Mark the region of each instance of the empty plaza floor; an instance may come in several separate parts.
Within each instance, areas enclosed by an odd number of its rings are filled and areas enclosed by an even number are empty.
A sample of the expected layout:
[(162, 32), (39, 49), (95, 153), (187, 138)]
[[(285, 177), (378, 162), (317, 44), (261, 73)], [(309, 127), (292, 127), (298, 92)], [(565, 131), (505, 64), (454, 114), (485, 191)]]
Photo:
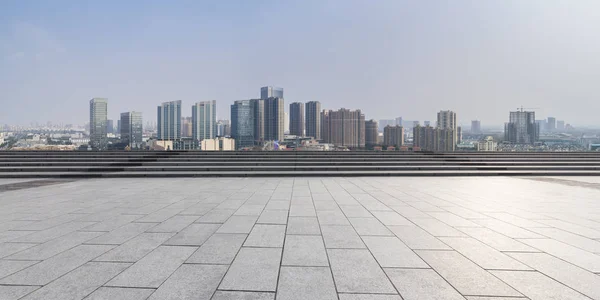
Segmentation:
[(413, 178), (405, 177), (331, 178), (192, 178), (45, 180), (0, 180), (0, 299), (254, 299), (330, 299), (351, 300), (446, 299), (492, 300), (541, 299), (600, 299), (600, 177), (475, 177)]

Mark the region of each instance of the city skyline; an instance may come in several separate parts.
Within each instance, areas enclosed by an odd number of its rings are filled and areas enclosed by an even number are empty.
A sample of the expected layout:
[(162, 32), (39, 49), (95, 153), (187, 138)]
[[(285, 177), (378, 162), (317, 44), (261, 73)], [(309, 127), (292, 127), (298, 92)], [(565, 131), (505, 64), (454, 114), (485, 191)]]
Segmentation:
[[(403, 115), (406, 119), (427, 120), (442, 106), (461, 113), (461, 126), (477, 118), (487, 126), (502, 126), (506, 112), (520, 106), (535, 107), (538, 117), (559, 116), (577, 126), (599, 126), (594, 113), (600, 109), (600, 93), (596, 88), (600, 45), (594, 37), (600, 21), (592, 12), (599, 10), (600, 3), (585, 1), (459, 1), (455, 3), (432, 2), (379, 1), (375, 3), (334, 0), (291, 2), (266, 1), (259, 3), (236, 1), (208, 4), (201, 2), (154, 3), (140, 8), (136, 1), (124, 4), (111, 1), (92, 3), (37, 3), (34, 7), (21, 1), (6, 0), (0, 11), (0, 100), (5, 105), (0, 112), (1, 123), (26, 125), (33, 121), (80, 124), (86, 120), (78, 113), (79, 101), (95, 96), (111, 99), (110, 119), (117, 120), (120, 112), (138, 110), (148, 117), (154, 114), (154, 103), (182, 99), (185, 107), (199, 101), (217, 100), (220, 119), (228, 116), (228, 104), (238, 99), (259, 98), (257, 87), (271, 85), (285, 87), (287, 103), (319, 101), (325, 106), (359, 108), (370, 118), (385, 119)], [(269, 16), (261, 22), (251, 22), (257, 16)], [(277, 37), (280, 47), (272, 47), (273, 37)], [(56, 15), (44, 15), (44, 11), (61, 11)], [(269, 68), (264, 67), (266, 61), (275, 63)]]

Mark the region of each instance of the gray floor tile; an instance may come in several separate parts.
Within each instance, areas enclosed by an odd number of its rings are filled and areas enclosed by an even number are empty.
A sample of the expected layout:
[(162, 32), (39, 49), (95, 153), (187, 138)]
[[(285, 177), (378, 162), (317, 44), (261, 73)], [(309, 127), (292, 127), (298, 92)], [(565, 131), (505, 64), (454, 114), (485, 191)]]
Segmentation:
[(514, 271), (491, 271), (494, 275), (515, 288), (532, 300), (575, 300), (579, 299), (583, 300), (588, 298), (581, 294), (538, 272)]
[(257, 223), (262, 224), (279, 224), (283, 225), (287, 224), (288, 215), (288, 211), (286, 210), (264, 210), (260, 216), (257, 222)]
[(218, 289), (225, 290), (250, 291), (276, 291), (277, 279), (279, 272), (279, 268), (282, 252), (281, 248), (245, 248), (243, 247), (238, 254)]
[(106, 284), (107, 286), (124, 287), (134, 287), (157, 288), (198, 248), (192, 247), (161, 246), (140, 260)]
[(27, 268), (39, 262), (37, 261), (27, 261), (5, 260), (0, 260), (0, 279), (8, 276), (22, 270)]
[(250, 233), (243, 246), (250, 247), (283, 247), (284, 239), (285, 235), (286, 227), (285, 225), (270, 225), (256, 224)]
[(44, 260), (81, 244), (87, 241), (104, 234), (100, 232), (73, 232), (66, 235), (28, 249), (20, 252), (7, 258), (7, 259), (22, 260)]
[(231, 264), (236, 255), (241, 247), (247, 236), (246, 234), (221, 234), (215, 233), (185, 262), (189, 263), (212, 264)]
[(287, 235), (284, 246), (282, 265), (289, 266), (329, 266), (328, 260), (323, 241), (322, 236), (303, 236)]
[(382, 270), (368, 250), (364, 249), (328, 249), (328, 251), (331, 267), (338, 292), (345, 293), (397, 293), (391, 284)]
[(472, 238), (450, 237), (442, 237), (441, 240), (469, 259), (485, 269), (508, 270), (532, 270), (528, 267), (505, 254)]
[(322, 226), (321, 228), (326, 248), (365, 248), (365, 246), (361, 239), (352, 226), (339, 226), (335, 225), (333, 226)]
[(183, 210), (184, 209), (178, 208), (173, 208), (168, 207), (161, 209), (150, 214), (142, 218), (136, 220), (136, 222), (157, 223), (161, 223), (166, 221), (177, 214)]
[(254, 225), (258, 218), (257, 216), (232, 216), (216, 231), (219, 233), (243, 233), (248, 234), (252, 229)]
[(100, 231), (108, 232), (125, 225), (143, 217), (143, 215), (118, 215), (109, 219), (95, 224), (84, 228), (83, 227), (82, 231)]
[(336, 300), (338, 299), (332, 276), (331, 271), (328, 267), (281, 267), (278, 287), (277, 292), (277, 299), (282, 300), (308, 299), (321, 300)]
[(211, 300), (275, 300), (275, 293), (263, 292), (249, 292), (227, 291), (217, 291)]
[(67, 234), (86, 227), (95, 224), (95, 222), (69, 222), (44, 230), (40, 231), (12, 240), (12, 242), (29, 243), (43, 243)]
[(288, 211), (290, 206), (290, 202), (288, 201), (284, 201), (270, 200), (265, 207), (265, 210), (283, 210)]
[(0, 258), (3, 258), (22, 251), (29, 248), (36, 246), (40, 245), (39, 244), (31, 243), (0, 243)]
[(235, 211), (234, 209), (213, 209), (201, 217), (195, 222), (198, 223), (219, 223), (221, 224), (225, 222), (232, 216)]
[(592, 239), (579, 235), (568, 232), (560, 229), (554, 228), (529, 228), (529, 230), (553, 239), (573, 246), (589, 252), (596, 253), (600, 253), (600, 241)]
[(594, 254), (555, 240), (549, 239), (522, 239), (521, 241), (526, 244), (541, 250), (547, 253), (555, 256), (580, 267), (596, 273), (600, 273), (600, 256)]
[(519, 293), (504, 283), (457, 252), (453, 251), (432, 251), (420, 250), (416, 253), (429, 264), (434, 269), (462, 294), (467, 295), (504, 296), (522, 296)]
[(178, 232), (182, 230), (191, 224), (199, 218), (199, 216), (190, 216), (188, 215), (184, 216), (176, 215), (161, 223), (156, 226), (151, 228), (146, 231), (149, 232)]
[(359, 235), (364, 236), (394, 236), (394, 234), (385, 227), (378, 219), (372, 217), (370, 218), (349, 218), (349, 220)]
[(494, 219), (476, 219), (478, 220), (473, 220), (474, 222), (511, 238), (544, 238), (540, 235), (528, 230), (505, 222)]
[(0, 284), (0, 299), (5, 300), (15, 300), (20, 299), (30, 293), (38, 289), (40, 287), (36, 286), (6, 286), (8, 285), (2, 286)]
[(432, 218), (417, 218), (410, 220), (418, 226), (428, 232), (432, 235), (438, 237), (459, 237), (466, 236), (465, 234), (450, 226), (436, 219)]
[[(373, 214), (363, 207), (362, 206), (350, 205), (341, 205), (339, 207), (348, 218), (352, 218), (361, 217), (369, 218), (373, 217)], [(338, 208), (335, 208), (331, 210), (335, 210)], [(337, 206), (334, 202), (332, 203), (336, 205)]]
[(373, 211), (373, 215), (386, 226), (410, 226), (414, 224), (410, 222), (410, 221), (396, 212), (394, 211)]
[(292, 217), (315, 217), (316, 215), (315, 209), (312, 203), (296, 204), (292, 201), (292, 203), (290, 207), (289, 216)]
[(0, 280), (0, 284), (35, 285), (45, 285), (52, 281), (73, 270), (113, 248), (113, 246), (103, 245), (81, 245), (50, 258), (12, 275)]
[(101, 287), (87, 297), (86, 296), (85, 300), (144, 300), (148, 298), (155, 290), (153, 289), (129, 288), (105, 287)]
[(266, 205), (255, 205), (243, 204), (234, 214), (234, 215), (253, 216), (259, 216), (263, 210), (265, 206)]
[(318, 221), (316, 217), (289, 217), (288, 221), (287, 230), (286, 234), (291, 235), (297, 234), (306, 235), (321, 235), (321, 232)]
[(350, 225), (349, 221), (348, 220), (341, 210), (337, 209), (339, 210), (329, 211), (319, 211), (317, 215), (318, 215), (318, 219), (321, 226), (326, 225)]
[[(561, 220), (540, 220), (539, 222), (549, 226), (561, 229), (566, 231), (593, 239), (600, 239), (600, 230), (598, 230), (591, 228), (571, 223)], [(523, 237), (526, 238), (528, 237)]]
[(449, 284), (438, 274), (433, 269), (385, 269), (385, 271), (394, 285), (405, 300), (457, 300), (464, 299), (462, 295)]
[(363, 240), (380, 265), (385, 268), (430, 268), (427, 264), (409, 248), (396, 237), (381, 237), (370, 236), (366, 237), (363, 237)]
[(428, 214), (433, 217), (452, 227), (481, 227), (481, 225), (480, 225), (449, 212), (429, 212)]
[(431, 235), (422, 229), (418, 227), (414, 226), (388, 226), (389, 229), (403, 242), (411, 249), (419, 249), (442, 250), (450, 250), (451, 248), (447, 245), (437, 238)]
[(7, 231), (3, 232), (0, 232), (0, 243), (11, 242), (21, 237), (32, 234), (38, 232), (36, 231)]
[(340, 293), (339, 296), (339, 300), (402, 300), (402, 298), (398, 295), (393, 295), (371, 294), (344, 294)]
[(89, 241), (86, 242), (86, 244), (111, 245), (118, 245), (122, 244), (131, 239), (137, 236), (150, 228), (155, 226), (157, 223), (130, 223), (125, 225)]
[(190, 225), (181, 231), (164, 243), (166, 245), (189, 246), (199, 246), (203, 244), (212, 234), (220, 228), (221, 224), (204, 224), (198, 223)]
[(545, 253), (509, 253), (509, 255), (527, 265), (552, 278), (584, 294), (593, 299), (600, 299), (600, 276), (571, 264)]
[(477, 228), (473, 227), (460, 227), (459, 230), (476, 239), (488, 245), (497, 250), (502, 251), (525, 252), (539, 252), (539, 250), (533, 248), (522, 243), (515, 239), (506, 236), (496, 232), (490, 229), (481, 227)]
[(465, 298), (468, 300), (527, 300), (530, 298), (518, 297), (495, 297), (477, 296), (466, 296)]
[(142, 233), (136, 237), (113, 249), (95, 259), (95, 261), (127, 262), (136, 262), (151, 252), (175, 234), (173, 233)]
[(205, 299), (209, 300), (212, 296), (224, 275), (227, 270), (227, 266), (211, 265), (184, 264), (167, 279), (149, 299), (170, 299), (177, 300), (192, 299), (196, 300)]
[(91, 262), (82, 266), (45, 286), (28, 295), (25, 299), (32, 299), (49, 300), (53, 299), (60, 300), (76, 300), (81, 299), (90, 294), (109, 280), (130, 266), (130, 264), (122, 263), (105, 263)]

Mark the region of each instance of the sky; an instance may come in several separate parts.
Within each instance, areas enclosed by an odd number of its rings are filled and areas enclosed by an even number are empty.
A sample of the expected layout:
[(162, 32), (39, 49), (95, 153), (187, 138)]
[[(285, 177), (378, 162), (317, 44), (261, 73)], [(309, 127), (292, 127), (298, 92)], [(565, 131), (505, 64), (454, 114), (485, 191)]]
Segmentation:
[(89, 100), (94, 97), (108, 98), (109, 119), (117, 119), (122, 111), (142, 111), (145, 121), (156, 121), (156, 107), (164, 101), (183, 100), (182, 116), (190, 116), (192, 103), (216, 99), (218, 118), (229, 119), (229, 107), (235, 100), (259, 98), (261, 85), (283, 86), (286, 105), (292, 102), (320, 101), (325, 109), (362, 109), (367, 119), (388, 119), (401, 116), (406, 120), (435, 120), (438, 110), (455, 110), (459, 124), (468, 124), (475, 119), (481, 120), (482, 126), (503, 124), (517, 107), (535, 108), (537, 119), (552, 116), (577, 126), (600, 125), (600, 1), (594, 0), (277, 0), (172, 0), (91, 1), (87, 0), (1, 0), (0, 5), (0, 123), (28, 125), (31, 121), (82, 124), (89, 120)]

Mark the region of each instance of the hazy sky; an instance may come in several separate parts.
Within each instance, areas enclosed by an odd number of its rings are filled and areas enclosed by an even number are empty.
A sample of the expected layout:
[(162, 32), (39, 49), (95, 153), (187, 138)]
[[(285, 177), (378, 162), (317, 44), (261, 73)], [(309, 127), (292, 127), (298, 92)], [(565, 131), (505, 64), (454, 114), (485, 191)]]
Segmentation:
[(97, 96), (109, 98), (109, 118), (116, 119), (122, 111), (142, 110), (145, 120), (156, 121), (156, 106), (165, 101), (184, 100), (183, 116), (191, 115), (191, 105), (198, 101), (217, 99), (219, 118), (229, 118), (229, 105), (235, 100), (259, 97), (260, 86), (271, 85), (284, 87), (286, 104), (316, 100), (325, 108), (361, 108), (368, 119), (403, 117), (407, 120), (434, 120), (438, 110), (456, 110), (459, 123), (469, 124), (472, 119), (482, 119), (482, 125), (501, 124), (507, 120), (509, 111), (521, 106), (538, 108), (538, 117), (555, 116), (575, 125), (600, 125), (600, 1), (596, 0), (441, 0), (437, 1), (369, 0), (263, 0), (167, 1), (1, 0), (0, 8), (0, 123), (27, 124), (32, 121), (46, 122), (83, 123), (89, 119), (89, 99)]

